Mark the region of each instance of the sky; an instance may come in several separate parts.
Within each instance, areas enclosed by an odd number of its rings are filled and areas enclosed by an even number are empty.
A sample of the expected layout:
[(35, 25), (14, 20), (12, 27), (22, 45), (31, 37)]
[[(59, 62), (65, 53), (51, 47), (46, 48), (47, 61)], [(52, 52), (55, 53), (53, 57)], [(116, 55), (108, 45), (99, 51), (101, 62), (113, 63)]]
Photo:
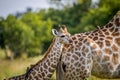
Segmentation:
[[(0, 16), (1, 16), (5, 18), (10, 14), (16, 14), (17, 12), (22, 13), (20, 12), (24, 12), (28, 9), (26, 8), (32, 8), (33, 11), (36, 11), (42, 8), (47, 8), (51, 7), (50, 3), (47, 1), (51, 1), (49, 0), (0, 0)], [(64, 2), (61, 2), (65, 4), (68, 3), (74, 3), (72, 2), (77, 0), (62, 0)], [(99, 0), (92, 0), (96, 2), (97, 1)]]
[(33, 12), (34, 11), (41, 8), (49, 8), (50, 6), (48, 2), (46, 1), (48, 0), (0, 0), (0, 16), (5, 17), (6, 17), (10, 14), (15, 14), (17, 12), (25, 12), (27, 8), (32, 8)]

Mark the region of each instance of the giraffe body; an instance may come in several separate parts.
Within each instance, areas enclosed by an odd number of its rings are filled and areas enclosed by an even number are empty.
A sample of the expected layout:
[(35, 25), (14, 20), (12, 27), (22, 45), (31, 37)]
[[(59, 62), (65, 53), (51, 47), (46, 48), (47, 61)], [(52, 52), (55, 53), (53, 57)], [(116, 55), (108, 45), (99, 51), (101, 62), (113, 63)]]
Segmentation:
[(52, 43), (46, 53), (45, 57), (37, 63), (36, 64), (31, 66), (26, 72), (24, 75), (22, 75), (10, 78), (7, 80), (23, 80), (21, 79), (26, 80), (50, 80), (51, 77), (54, 72), (55, 71), (60, 58), (62, 49), (63, 47), (63, 43), (68, 43), (70, 42), (66, 39), (71, 35), (66, 31), (68, 30), (64, 27), (65, 28), (59, 28), (61, 29), (57, 32), (58, 31), (54, 29), (52, 30), (53, 34), (57, 37), (54, 38)]
[(61, 62), (62, 60), (62, 66), (61, 64), (63, 71), (62, 69), (64, 76), (64, 80), (83, 80), (88, 78), (90, 74), (91, 74), (100, 78), (120, 78), (120, 10), (114, 17), (113, 19), (108, 22), (105, 26), (94, 31), (93, 31), (86, 33), (74, 34), (76, 35), (71, 36), (72, 44), (70, 45), (65, 45), (64, 49), (63, 47), (62, 57)]

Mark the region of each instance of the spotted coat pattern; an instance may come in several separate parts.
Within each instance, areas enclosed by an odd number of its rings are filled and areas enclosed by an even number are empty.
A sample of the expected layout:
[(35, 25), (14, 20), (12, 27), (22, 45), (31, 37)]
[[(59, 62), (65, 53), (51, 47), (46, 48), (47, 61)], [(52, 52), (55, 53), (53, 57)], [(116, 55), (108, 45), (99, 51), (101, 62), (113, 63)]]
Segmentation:
[[(91, 74), (98, 77), (103, 78), (120, 78), (120, 12), (119, 10), (115, 16), (114, 16), (112, 20), (109, 21), (106, 25), (102, 27), (98, 27), (98, 29), (97, 30), (85, 33), (81, 33), (73, 35), (72, 35), (70, 39), (71, 39), (72, 43), (69, 45), (65, 45), (63, 49), (61, 63), (62, 68), (61, 70), (63, 75), (60, 77), (63, 77), (63, 80), (83, 80), (87, 79), (90, 75)], [(57, 80), (59, 80), (58, 78)]]

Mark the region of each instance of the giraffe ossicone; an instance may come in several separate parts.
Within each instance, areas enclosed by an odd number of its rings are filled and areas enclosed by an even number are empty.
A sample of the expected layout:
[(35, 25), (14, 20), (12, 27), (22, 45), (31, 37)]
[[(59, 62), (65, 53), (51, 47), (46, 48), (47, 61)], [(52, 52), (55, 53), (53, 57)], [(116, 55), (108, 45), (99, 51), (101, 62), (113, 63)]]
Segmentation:
[[(61, 71), (59, 72), (58, 73), (59, 77), (57, 78), (62, 77), (63, 79), (64, 80), (82, 80), (87, 79), (90, 75), (91, 74), (100, 78), (104, 78), (113, 79), (120, 78), (120, 11), (118, 11), (114, 17), (104, 26), (102, 27), (98, 27), (98, 29), (94, 31), (83, 33), (76, 34), (71, 36), (70, 38), (72, 41), (72, 45), (66, 44), (65, 45), (62, 51), (61, 65), (59, 65), (58, 71)], [(57, 80), (59, 80), (58, 78)]]
[(64, 26), (65, 27), (60, 27), (59, 31), (55, 30), (57, 29), (52, 29), (53, 36), (54, 34), (55, 36), (55, 37), (52, 42), (50, 46), (46, 52), (44, 58), (36, 63), (36, 64), (27, 69), (26, 73), (22, 75), (12, 77), (7, 80), (49, 80), (53, 74), (56, 69), (58, 63), (60, 58), (63, 46), (63, 43), (69, 43), (69, 41), (67, 41), (70, 35), (70, 33), (68, 33), (66, 27)]

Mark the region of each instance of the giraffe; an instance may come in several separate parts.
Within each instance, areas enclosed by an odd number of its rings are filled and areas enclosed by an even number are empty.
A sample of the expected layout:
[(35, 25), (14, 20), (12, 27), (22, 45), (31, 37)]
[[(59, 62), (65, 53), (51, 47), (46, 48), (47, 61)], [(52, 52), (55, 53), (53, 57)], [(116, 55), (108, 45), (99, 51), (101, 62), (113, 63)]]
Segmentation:
[(62, 80), (82, 80), (87, 79), (90, 75), (91, 74), (100, 78), (115, 79), (120, 78), (120, 11), (118, 11), (114, 17), (104, 26), (102, 27), (98, 27), (98, 29), (90, 32), (76, 34), (71, 36), (70, 38), (72, 42), (71, 44), (65, 44), (65, 45), (62, 51), (62, 55), (61, 62), (59, 66), (60, 67), (56, 69), (59, 71), (58, 74), (59, 76), (57, 80), (60, 80), (59, 77), (63, 77), (62, 78)]
[(70, 43), (68, 39), (68, 38), (70, 35), (67, 31), (66, 27), (62, 27), (62, 29), (61, 27), (59, 31), (55, 30), (57, 29), (52, 29), (52, 32), (55, 37), (52, 42), (50, 46), (46, 52), (46, 53), (43, 59), (39, 61), (34, 65), (31, 66), (30, 69), (28, 69), (26, 73), (22, 75), (14, 77), (9, 78), (8, 80), (49, 80), (56, 69), (58, 63), (61, 55), (61, 53), (63, 46), (64, 43), (68, 43), (68, 44)]
[(3, 79), (6, 80), (25, 80), (25, 74), (21, 74), (21, 75), (11, 77), (7, 79)]

